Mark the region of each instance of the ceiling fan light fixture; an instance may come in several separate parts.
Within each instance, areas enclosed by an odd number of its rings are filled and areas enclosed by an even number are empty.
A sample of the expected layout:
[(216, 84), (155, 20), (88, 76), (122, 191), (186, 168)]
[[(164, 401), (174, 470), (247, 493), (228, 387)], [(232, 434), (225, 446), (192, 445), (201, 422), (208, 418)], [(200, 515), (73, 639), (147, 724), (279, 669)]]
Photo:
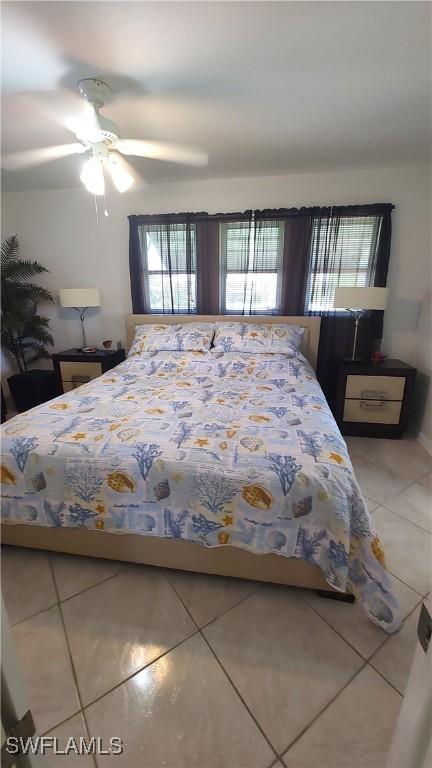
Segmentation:
[(91, 157), (84, 165), (80, 177), (81, 181), (89, 192), (95, 195), (102, 196), (105, 192), (105, 185), (102, 161), (97, 157)]
[(112, 180), (118, 192), (123, 193), (127, 191), (133, 185), (134, 181), (133, 177), (128, 172), (128, 171), (119, 164), (111, 156), (104, 162), (109, 171)]

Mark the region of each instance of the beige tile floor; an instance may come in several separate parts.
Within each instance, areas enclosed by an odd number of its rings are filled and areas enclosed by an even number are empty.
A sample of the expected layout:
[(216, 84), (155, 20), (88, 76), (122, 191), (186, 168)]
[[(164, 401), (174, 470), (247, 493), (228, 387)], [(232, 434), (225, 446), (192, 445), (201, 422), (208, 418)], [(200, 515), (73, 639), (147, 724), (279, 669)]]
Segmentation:
[[(416, 640), (416, 625), (422, 597), (428, 593), (431, 575), (431, 483), (432, 459), (413, 438), (400, 441), (347, 438), (356, 473), (386, 551), (388, 565), (405, 621), (401, 633), (390, 638), (368, 621), (359, 606), (320, 599), (309, 591), (32, 551), (3, 547), (2, 587), (38, 731), (66, 740), (70, 736), (119, 736), (125, 741), (124, 755), (98, 757), (96, 765), (132, 768), (283, 768), (361, 768), (368, 766), (383, 767), (406, 684)], [(77, 768), (96, 766), (92, 757), (46, 758), (44, 765)]]

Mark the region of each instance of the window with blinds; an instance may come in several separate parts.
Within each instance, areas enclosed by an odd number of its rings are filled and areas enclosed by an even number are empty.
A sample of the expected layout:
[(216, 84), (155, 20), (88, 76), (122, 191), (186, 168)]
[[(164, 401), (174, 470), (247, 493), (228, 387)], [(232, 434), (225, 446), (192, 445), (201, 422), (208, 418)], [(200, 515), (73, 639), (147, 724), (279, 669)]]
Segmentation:
[(194, 224), (184, 224), (180, 223), (165, 225), (144, 225), (139, 228), (139, 232), (148, 311), (156, 313), (189, 313), (196, 312), (196, 230)]
[(335, 288), (339, 286), (348, 287), (366, 287), (374, 284), (376, 252), (382, 220), (381, 216), (356, 216), (358, 217), (324, 218), (317, 218), (313, 220), (312, 228), (310, 266), (306, 296), (305, 311), (313, 312), (336, 311), (333, 306)]
[(270, 314), (279, 312), (283, 249), (283, 223), (279, 221), (257, 221), (252, 220), (220, 223), (220, 276), (221, 280), (220, 295), (221, 313), (246, 314)]

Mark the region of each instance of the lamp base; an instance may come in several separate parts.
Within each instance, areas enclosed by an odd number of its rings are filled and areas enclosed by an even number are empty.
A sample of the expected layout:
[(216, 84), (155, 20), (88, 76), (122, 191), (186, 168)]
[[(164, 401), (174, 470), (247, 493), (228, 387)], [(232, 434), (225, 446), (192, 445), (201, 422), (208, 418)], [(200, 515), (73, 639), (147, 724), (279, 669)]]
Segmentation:
[(369, 359), (365, 357), (361, 357), (357, 356), (355, 357), (345, 357), (344, 356), (343, 361), (347, 363), (364, 363), (369, 361)]

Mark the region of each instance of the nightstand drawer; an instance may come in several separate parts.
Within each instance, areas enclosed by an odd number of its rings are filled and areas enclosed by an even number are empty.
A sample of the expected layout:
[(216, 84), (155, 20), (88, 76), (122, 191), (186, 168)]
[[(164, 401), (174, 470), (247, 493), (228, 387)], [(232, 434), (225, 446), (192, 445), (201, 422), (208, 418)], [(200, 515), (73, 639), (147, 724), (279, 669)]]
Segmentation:
[(72, 381), (66, 381), (62, 380), (62, 387), (64, 393), (75, 390), (76, 389), (84, 384), (88, 383), (91, 379), (89, 377), (77, 376), (79, 377), (74, 377)]
[(391, 424), (395, 425), (399, 424), (402, 404), (401, 402), (380, 400), (364, 399), (361, 400), (355, 399), (345, 400), (343, 418), (344, 422), (357, 422), (383, 424)]
[[(405, 377), (391, 376), (348, 375), (346, 381), (345, 398), (350, 398), (366, 400), (387, 400), (402, 401), (405, 387)], [(390, 424), (395, 422), (386, 422)]]
[(60, 364), (60, 371), (62, 382), (73, 382), (75, 377), (82, 377), (88, 380), (96, 378), (102, 374), (102, 365), (98, 362), (68, 362), (62, 361)]

